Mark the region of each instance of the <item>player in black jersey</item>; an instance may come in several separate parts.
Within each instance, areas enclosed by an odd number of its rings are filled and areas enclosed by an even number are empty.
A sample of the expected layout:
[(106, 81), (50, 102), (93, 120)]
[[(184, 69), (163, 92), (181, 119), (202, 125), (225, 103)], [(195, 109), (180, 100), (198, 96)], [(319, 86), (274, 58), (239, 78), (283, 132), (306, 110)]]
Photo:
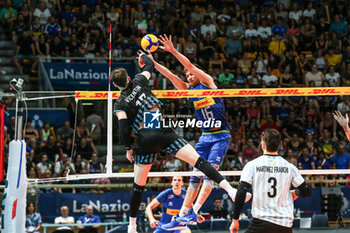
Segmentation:
[[(233, 202), (237, 191), (232, 187), (218, 172), (211, 164), (199, 156), (195, 149), (179, 136), (170, 128), (164, 128), (160, 125), (158, 129), (149, 129), (144, 127), (143, 117), (145, 113), (151, 113), (155, 117), (160, 117), (160, 102), (152, 92), (148, 85), (148, 81), (154, 68), (154, 62), (146, 55), (141, 53), (139, 57), (139, 66), (144, 69), (141, 73), (137, 74), (132, 81), (124, 68), (119, 68), (112, 71), (111, 76), (113, 81), (121, 90), (121, 94), (114, 106), (114, 113), (118, 118), (121, 138), (126, 148), (126, 157), (131, 163), (134, 162), (134, 185), (131, 197), (128, 233), (137, 233), (136, 219), (148, 173), (151, 169), (152, 163), (156, 154), (161, 151), (166, 151), (173, 154), (178, 158), (190, 164), (204, 173), (208, 178), (213, 180), (219, 184), (221, 188), (227, 191)], [(130, 130), (131, 126), (138, 136), (135, 150), (131, 149)]]

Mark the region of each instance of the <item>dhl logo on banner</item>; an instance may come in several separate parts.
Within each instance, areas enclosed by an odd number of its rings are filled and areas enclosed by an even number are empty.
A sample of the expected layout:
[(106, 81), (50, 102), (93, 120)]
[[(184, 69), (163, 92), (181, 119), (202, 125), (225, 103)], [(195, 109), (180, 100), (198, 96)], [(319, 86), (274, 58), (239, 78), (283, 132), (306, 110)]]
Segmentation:
[[(206, 90), (157, 90), (151, 91), (159, 98), (179, 98), (202, 97), (261, 97), (284, 96), (294, 96), (298, 95), (305, 96), (330, 95), (350, 95), (350, 87), (335, 87), (331, 88), (277, 88), (255, 89), (228, 89)], [(107, 99), (108, 95), (108, 91), (75, 91), (75, 99), (86, 100), (98, 100)], [(113, 93), (113, 99), (117, 99), (121, 93), (118, 90)]]

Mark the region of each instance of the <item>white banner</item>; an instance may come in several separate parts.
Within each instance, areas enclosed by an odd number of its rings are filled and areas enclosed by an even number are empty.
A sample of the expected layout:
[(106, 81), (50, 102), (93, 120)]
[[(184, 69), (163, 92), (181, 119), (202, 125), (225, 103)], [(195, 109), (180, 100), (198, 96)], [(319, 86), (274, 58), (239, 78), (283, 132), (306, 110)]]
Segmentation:
[(2, 215), (1, 228), (3, 233), (25, 232), (26, 212), (26, 196), (27, 186), (26, 163), (26, 145), (25, 141), (13, 140), (9, 146), (9, 154), (7, 176), (5, 187), (5, 191), (2, 206)]

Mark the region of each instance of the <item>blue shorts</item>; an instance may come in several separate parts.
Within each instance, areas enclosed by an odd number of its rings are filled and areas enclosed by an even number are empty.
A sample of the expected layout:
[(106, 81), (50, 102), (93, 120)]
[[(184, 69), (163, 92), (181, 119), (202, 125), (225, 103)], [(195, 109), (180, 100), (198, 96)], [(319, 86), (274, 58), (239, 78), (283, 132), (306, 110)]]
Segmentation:
[(212, 133), (208, 132), (206, 133), (202, 133), (201, 137), (200, 137), (195, 149), (202, 158), (211, 163), (216, 164), (220, 166), (228, 150), (230, 144), (231, 138), (231, 134), (228, 132), (221, 132), (221, 134), (219, 130), (219, 133)]

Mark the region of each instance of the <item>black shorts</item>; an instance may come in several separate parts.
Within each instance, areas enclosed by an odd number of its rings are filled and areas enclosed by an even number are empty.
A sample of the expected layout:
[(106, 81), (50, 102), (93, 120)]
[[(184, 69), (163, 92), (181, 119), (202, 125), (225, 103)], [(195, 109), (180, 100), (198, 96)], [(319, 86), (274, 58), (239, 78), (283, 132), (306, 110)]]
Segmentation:
[(270, 222), (255, 218), (254, 217), (250, 225), (246, 231), (244, 232), (247, 233), (292, 233), (292, 228), (290, 228), (278, 225)]
[(155, 158), (156, 154), (162, 151), (167, 152), (171, 154), (176, 154), (178, 150), (188, 144), (186, 140), (176, 134), (174, 130), (170, 128), (152, 129), (145, 129), (143, 128), (138, 132), (137, 143), (136, 147), (134, 151), (134, 164), (152, 164)]

